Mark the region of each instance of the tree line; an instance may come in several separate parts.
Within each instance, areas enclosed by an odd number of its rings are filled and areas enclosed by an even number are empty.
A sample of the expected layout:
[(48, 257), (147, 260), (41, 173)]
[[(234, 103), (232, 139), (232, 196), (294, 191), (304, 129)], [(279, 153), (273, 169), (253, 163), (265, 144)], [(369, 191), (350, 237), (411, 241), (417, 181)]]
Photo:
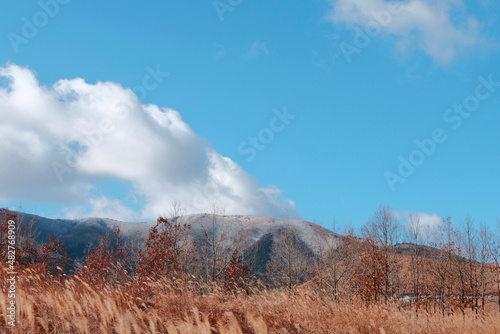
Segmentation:
[(487, 302), (495, 297), (500, 310), (500, 269), (499, 264), (500, 244), (499, 240), (500, 222), (497, 231), (491, 230), (484, 222), (477, 225), (469, 216), (457, 224), (449, 217), (445, 217), (438, 226), (425, 225), (419, 213), (409, 213), (407, 224), (401, 224), (389, 206), (380, 206), (357, 234), (352, 228), (347, 229), (340, 248), (329, 240), (321, 241), (325, 246), (318, 258), (317, 274), (314, 280), (319, 288), (329, 290), (338, 299), (348, 299), (358, 295), (367, 303), (403, 302), (416, 309), (423, 309), (429, 312), (439, 312), (444, 315), (456, 312), (464, 312), (468, 309), (475, 313), (484, 313)]

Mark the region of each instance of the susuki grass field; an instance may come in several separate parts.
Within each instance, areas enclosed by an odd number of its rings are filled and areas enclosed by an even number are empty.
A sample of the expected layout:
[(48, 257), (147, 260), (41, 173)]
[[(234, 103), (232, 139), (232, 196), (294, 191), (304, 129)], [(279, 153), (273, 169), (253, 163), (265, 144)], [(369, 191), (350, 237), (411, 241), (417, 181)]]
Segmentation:
[(1, 309), (0, 326), (2, 333), (216, 333), (476, 333), (487, 334), (500, 333), (500, 314), (492, 304), (484, 315), (462, 314), (449, 315), (431, 314), (409, 310), (397, 304), (367, 306), (356, 300), (339, 302), (309, 289), (298, 289), (294, 291), (255, 289), (229, 294), (221, 288), (198, 284), (194, 282), (163, 280), (146, 283), (140, 286), (91, 286), (76, 277), (60, 282), (43, 276), (35, 269), (26, 269), (18, 274), (17, 289), (17, 316), (15, 328), (6, 324), (7, 309), (6, 296), (5, 271), (2, 272), (2, 291), (0, 295), (0, 305)]

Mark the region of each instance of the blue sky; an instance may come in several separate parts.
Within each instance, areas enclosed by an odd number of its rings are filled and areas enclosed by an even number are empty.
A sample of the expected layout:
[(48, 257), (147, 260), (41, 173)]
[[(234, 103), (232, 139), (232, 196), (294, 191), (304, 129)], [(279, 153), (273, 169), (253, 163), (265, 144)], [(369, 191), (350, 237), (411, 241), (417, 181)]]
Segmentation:
[[(1, 2), (0, 39), (2, 142), (0, 152), (4, 165), (0, 170), (0, 204), (52, 217), (80, 217), (98, 215), (127, 220), (149, 220), (169, 211), (171, 200), (178, 200), (192, 212), (206, 211), (215, 199), (230, 213), (301, 217), (328, 226), (334, 216), (338, 222), (361, 226), (380, 204), (388, 204), (402, 216), (407, 211), (422, 211), (431, 223), (448, 214), (459, 221), (467, 214), (491, 224), (500, 216), (500, 147), (500, 89), (499, 25), (500, 4), (494, 1), (445, 1), (409, 0), (389, 3), (383, 0), (318, 0), (288, 4), (265, 1), (120, 1), (43, 1)], [(101, 132), (95, 136), (96, 147), (85, 148), (85, 141), (96, 128)], [(65, 162), (68, 152), (79, 153), (74, 167)], [(466, 103), (470, 111), (456, 112), (453, 106)], [(114, 118), (121, 107), (126, 109), (127, 118)], [(69, 169), (55, 172), (54, 161)], [(427, 154), (415, 142), (427, 143)], [(100, 123), (110, 117), (112, 125)]]

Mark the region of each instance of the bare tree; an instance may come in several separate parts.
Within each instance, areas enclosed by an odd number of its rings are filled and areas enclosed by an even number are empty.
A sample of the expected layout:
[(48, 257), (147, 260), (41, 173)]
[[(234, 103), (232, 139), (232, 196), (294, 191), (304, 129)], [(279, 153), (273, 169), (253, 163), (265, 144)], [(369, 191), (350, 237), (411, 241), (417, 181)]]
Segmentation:
[(463, 305), (469, 303), (472, 311), (477, 311), (478, 303), (478, 299), (480, 288), (480, 278), (481, 280), (480, 267), (478, 261), (480, 256), (478, 247), (479, 243), (478, 234), (474, 224), (474, 220), (468, 215), (462, 223), (462, 238), (460, 246), (462, 256), (457, 259), (458, 262), (465, 262), (466, 265), (463, 271), (463, 275), (465, 276), (465, 282), (466, 288), (462, 288), (462, 295), (465, 290), (468, 296), (469, 294), (471, 299), (467, 298), (468, 302), (463, 301)]
[(422, 237), (423, 229), (419, 213), (410, 213), (408, 218), (407, 237), (410, 244), (410, 273), (412, 294), (416, 301), (420, 300), (422, 281), (423, 283), (424, 267), (424, 256), (422, 246)]
[[(319, 286), (320, 290), (324, 289), (325, 272), (328, 265), (328, 260), (326, 256), (330, 245), (330, 236), (319, 233), (316, 233), (315, 236), (317, 248), (316, 250), (315, 265), (315, 269), (314, 269)], [(333, 220), (333, 231), (335, 228), (335, 217)], [(313, 222), (316, 223), (316, 221)]]
[(481, 311), (484, 315), (485, 307), (485, 301), (487, 288), (493, 277), (490, 276), (491, 272), (487, 264), (491, 262), (493, 258), (488, 246), (489, 246), (489, 241), (491, 234), (488, 228), (484, 222), (481, 222), (480, 226), (479, 237), (478, 251), (479, 255), (479, 267), (480, 265), (479, 274), (479, 288), (481, 296)]
[(361, 259), (363, 255), (363, 245), (362, 240), (356, 234), (354, 227), (349, 223), (344, 229), (343, 235), (341, 238), (341, 243), (342, 261), (339, 267), (340, 269), (345, 271), (343, 274), (345, 279), (339, 281), (339, 291), (344, 293), (342, 297), (350, 299), (355, 295), (359, 293), (359, 285), (356, 284), (356, 277), (362, 267), (361, 263)]
[[(349, 267), (349, 265), (346, 260), (348, 256), (345, 251), (346, 249), (342, 244), (342, 238), (337, 236), (337, 224), (334, 217), (332, 224), (333, 235), (319, 235), (318, 244), (319, 242), (318, 263), (317, 270), (318, 272), (321, 289), (325, 288), (330, 290), (333, 294), (335, 299), (338, 300), (340, 296), (340, 292), (342, 281), (345, 280)], [(346, 246), (347, 242), (344, 242), (344, 246)]]
[(188, 228), (179, 228), (186, 225), (186, 220), (184, 216), (187, 214), (187, 209), (178, 200), (174, 200), (171, 204), (169, 215), (171, 217), (170, 222), (174, 228), (171, 230), (175, 232), (174, 236), (177, 241), (175, 250), (178, 255), (178, 264), (180, 273), (194, 273), (195, 260), (196, 256), (196, 245), (190, 233), (191, 226)]
[(497, 233), (492, 232), (488, 233), (487, 238), (487, 245), (488, 253), (492, 259), (494, 263), (495, 273), (494, 283), (496, 283), (497, 289), (497, 297), (498, 307), (500, 311), (500, 220), (497, 220)]
[(291, 289), (305, 281), (309, 273), (312, 266), (312, 255), (310, 251), (299, 238), (294, 230), (288, 225), (278, 236), (273, 244), (271, 260), (268, 264), (269, 271), (272, 273), (274, 280), (277, 285), (284, 286)]
[[(400, 285), (400, 265), (397, 257), (394, 253), (394, 247), (399, 240), (400, 236), (400, 225), (398, 220), (394, 217), (392, 209), (388, 206), (381, 206), (375, 212), (371, 219), (364, 225), (362, 232), (364, 236), (367, 240), (373, 240), (379, 246), (379, 250), (382, 254), (383, 288), (384, 299), (386, 303), (389, 298), (400, 292)], [(369, 251), (377, 251), (372, 246)]]
[(453, 263), (456, 257), (456, 232), (450, 217), (447, 217), (442, 219), (441, 225), (435, 234), (435, 240), (430, 244), (439, 250), (439, 256), (437, 261), (432, 261), (430, 269), (432, 286), (430, 288), (433, 295), (437, 297), (438, 303), (443, 316), (445, 315), (445, 310), (449, 295), (453, 292), (456, 277), (454, 272)]
[(171, 203), (170, 217), (172, 218), (179, 217), (179, 218), (187, 214), (187, 210), (179, 201), (175, 200)]
[(231, 256), (233, 252), (231, 242), (228, 237), (228, 230), (224, 223), (225, 217), (225, 209), (215, 203), (211, 206), (208, 222), (204, 222), (202, 226), (202, 234), (200, 240), (200, 248), (204, 269), (204, 276), (206, 281), (215, 281), (223, 277), (225, 268), (231, 262)]

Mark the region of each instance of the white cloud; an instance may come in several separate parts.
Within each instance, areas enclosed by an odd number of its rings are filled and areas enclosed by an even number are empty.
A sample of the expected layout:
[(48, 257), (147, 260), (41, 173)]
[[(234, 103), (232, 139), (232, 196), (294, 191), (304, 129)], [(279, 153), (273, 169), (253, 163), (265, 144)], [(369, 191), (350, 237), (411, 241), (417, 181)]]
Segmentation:
[[(0, 144), (0, 201), (26, 200), (61, 204), (61, 209), (71, 216), (84, 215), (105, 216), (118, 219), (150, 219), (168, 211), (172, 201), (177, 200), (184, 204), (190, 212), (203, 212), (215, 201), (226, 208), (226, 213), (281, 216), (287, 211), (296, 217), (300, 216), (294, 207), (293, 201), (281, 199), (281, 191), (273, 187), (261, 187), (257, 180), (230, 159), (219, 154), (186, 124), (177, 111), (152, 105), (143, 105), (132, 91), (112, 82), (87, 83), (82, 79), (60, 80), (51, 87), (40, 86), (32, 70), (8, 64), (0, 69), (0, 133), (2, 137)], [(134, 195), (144, 200), (140, 213), (134, 213), (125, 203), (126, 194), (115, 197), (96, 195), (94, 191), (104, 181), (124, 182), (131, 185)], [(2, 88), (1, 82), (8, 82)]]
[(409, 224), (409, 215), (412, 214), (418, 217), (420, 225), (423, 230), (428, 229), (426, 230), (435, 231), (441, 225), (441, 221), (443, 218), (438, 215), (434, 213), (431, 214), (423, 212), (398, 211), (393, 211), (394, 216), (406, 225)]
[(266, 43), (258, 40), (253, 43), (248, 52), (247, 55), (250, 58), (256, 58), (262, 55), (265, 55), (269, 53)]
[(114, 219), (125, 221), (137, 215), (129, 208), (118, 199), (111, 199), (102, 195), (101, 197), (90, 198), (87, 205), (76, 206), (62, 211), (65, 211), (67, 219), (68, 218), (76, 219), (84, 217), (110, 217)]
[[(450, 64), (461, 51), (486, 43), (486, 39), (481, 36), (478, 22), (475, 17), (467, 14), (462, 0), (444, 0), (440, 1), (428, 0), (410, 0), (398, 1), (376, 0), (331, 0), (333, 8), (328, 15), (328, 19), (334, 22), (344, 24), (350, 27), (357, 26), (363, 30), (367, 26), (379, 26), (383, 35), (392, 37), (397, 48), (401, 53), (406, 53), (414, 49), (419, 49), (433, 58), (436, 63), (443, 64)], [(396, 11), (387, 11), (394, 5), (398, 6)], [(389, 15), (381, 16), (382, 12)]]

